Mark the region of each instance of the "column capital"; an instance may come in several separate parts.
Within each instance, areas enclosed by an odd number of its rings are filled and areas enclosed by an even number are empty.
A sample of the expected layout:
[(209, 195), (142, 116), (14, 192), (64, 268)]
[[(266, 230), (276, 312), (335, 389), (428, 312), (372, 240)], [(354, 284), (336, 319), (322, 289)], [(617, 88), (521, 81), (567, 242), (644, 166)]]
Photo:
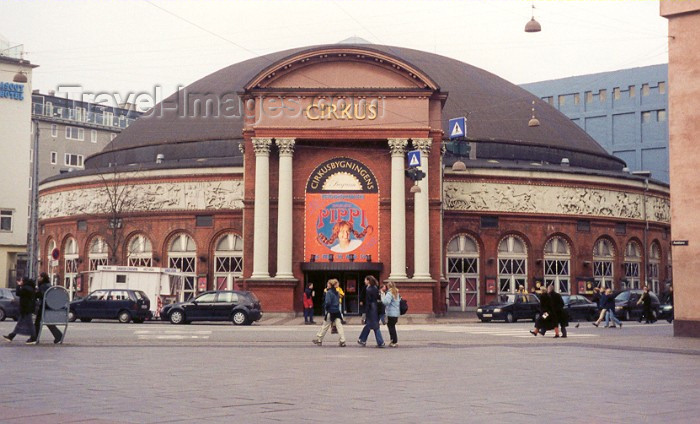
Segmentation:
[(432, 144), (432, 138), (413, 138), (412, 141), (413, 147), (418, 150), (420, 150), (422, 154), (428, 155), (430, 152)]
[(392, 156), (401, 156), (405, 153), (405, 149), (408, 144), (408, 139), (404, 138), (389, 138), (388, 143)]
[(292, 156), (294, 152), (295, 138), (276, 138), (276, 144), (278, 147), (280, 156)]
[(272, 138), (265, 138), (253, 137), (252, 142), (256, 156), (269, 156), (270, 152), (270, 147), (272, 143)]

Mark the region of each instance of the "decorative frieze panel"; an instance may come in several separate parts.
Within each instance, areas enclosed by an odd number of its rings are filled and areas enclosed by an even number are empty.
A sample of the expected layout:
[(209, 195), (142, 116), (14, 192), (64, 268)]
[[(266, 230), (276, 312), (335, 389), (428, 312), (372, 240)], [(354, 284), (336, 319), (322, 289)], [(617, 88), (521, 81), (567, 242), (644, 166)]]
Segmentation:
[[(444, 182), (445, 209), (452, 210), (535, 213), (561, 215), (594, 216), (628, 219), (644, 220), (643, 194), (604, 189), (520, 184), (478, 183), (462, 182)], [(670, 202), (668, 198), (647, 195), (647, 220), (670, 224)]]
[(203, 182), (186, 182), (139, 184), (105, 182), (102, 187), (88, 188), (77, 188), (41, 196), (39, 200), (39, 219), (46, 219), (87, 214), (99, 215), (111, 212), (110, 198), (122, 204), (121, 213), (151, 211), (243, 209), (243, 181), (205, 181)]

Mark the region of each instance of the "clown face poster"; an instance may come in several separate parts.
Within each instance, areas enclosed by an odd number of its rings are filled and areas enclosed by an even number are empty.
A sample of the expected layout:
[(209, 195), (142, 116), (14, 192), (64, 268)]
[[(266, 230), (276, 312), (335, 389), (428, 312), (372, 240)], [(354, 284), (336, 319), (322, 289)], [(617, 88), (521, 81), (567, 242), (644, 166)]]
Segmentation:
[(305, 261), (328, 262), (379, 261), (378, 219), (379, 209), (377, 184), (373, 174), (364, 164), (349, 158), (342, 157), (332, 159), (321, 164), (312, 172), (306, 187), (305, 257)]

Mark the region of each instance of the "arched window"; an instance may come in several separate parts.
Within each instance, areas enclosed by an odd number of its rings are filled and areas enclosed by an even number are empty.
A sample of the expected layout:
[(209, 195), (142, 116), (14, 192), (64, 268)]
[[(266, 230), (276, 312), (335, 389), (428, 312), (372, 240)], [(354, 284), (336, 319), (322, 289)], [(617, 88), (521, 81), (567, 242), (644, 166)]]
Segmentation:
[(476, 308), (479, 304), (479, 251), (477, 242), (470, 236), (462, 234), (455, 237), (447, 244), (447, 276), (448, 280), (447, 295), (447, 304), (448, 310), (461, 311), (465, 311), (469, 308)]
[(108, 265), (108, 246), (103, 237), (98, 236), (93, 238), (90, 244), (89, 251), (89, 271), (97, 270), (97, 267), (101, 265)]
[(501, 240), (498, 247), (498, 269), (499, 293), (514, 293), (518, 290), (519, 286), (523, 286), (527, 291), (527, 248), (524, 242), (518, 238), (511, 235)]
[(47, 244), (46, 261), (47, 266), (46, 267), (46, 271), (49, 276), (52, 285), (56, 285), (57, 283), (56, 279), (57, 277), (56, 273), (56, 269), (58, 265), (58, 261), (53, 258), (52, 253), (56, 249), (57, 245), (55, 240), (51, 239)]
[(606, 239), (600, 239), (594, 244), (593, 253), (593, 274), (596, 286), (602, 289), (607, 288), (613, 288), (614, 268), (614, 262), (615, 254), (612, 242)]
[(127, 261), (128, 266), (145, 267), (153, 267), (153, 255), (151, 241), (143, 235), (140, 234), (133, 237), (128, 244)]
[(168, 263), (170, 268), (177, 268), (184, 274), (183, 285), (180, 297), (181, 301), (186, 301), (193, 297), (197, 294), (196, 276), (196, 245), (193, 239), (188, 235), (183, 233), (175, 236), (169, 247), (168, 256)]
[(235, 234), (225, 234), (218, 240), (214, 254), (215, 258), (215, 281), (217, 290), (233, 290), (235, 279), (242, 277), (243, 265), (243, 241), (241, 237)]
[(661, 258), (661, 248), (658, 242), (653, 242), (650, 246), (649, 252), (648, 271), (648, 279), (651, 285), (649, 288), (657, 294), (659, 294), (660, 290), (660, 286), (659, 273)]
[(620, 287), (623, 289), (640, 289), (640, 271), (642, 259), (640, 245), (632, 240), (626, 246), (624, 258), (624, 279), (626, 282), (626, 287)]
[(78, 274), (78, 263), (79, 255), (77, 241), (72, 237), (67, 239), (64, 245), (64, 287), (68, 290), (70, 299), (73, 300), (74, 292), (78, 290), (76, 285)]
[(556, 291), (562, 293), (570, 293), (570, 260), (571, 258), (570, 247), (566, 240), (560, 237), (553, 237), (545, 243), (544, 254), (544, 278), (546, 286), (554, 285)]

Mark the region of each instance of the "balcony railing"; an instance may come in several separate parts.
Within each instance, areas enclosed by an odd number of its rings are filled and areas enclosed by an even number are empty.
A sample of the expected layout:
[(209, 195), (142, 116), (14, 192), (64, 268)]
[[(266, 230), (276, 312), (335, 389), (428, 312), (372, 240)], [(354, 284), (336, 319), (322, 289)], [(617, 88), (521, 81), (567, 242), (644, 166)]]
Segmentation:
[(32, 115), (44, 116), (79, 123), (84, 123), (122, 129), (127, 127), (133, 123), (135, 119), (127, 118), (120, 119), (118, 116), (87, 111), (79, 111), (73, 108), (67, 108), (54, 106), (46, 109), (45, 104), (37, 103), (32, 103)]

